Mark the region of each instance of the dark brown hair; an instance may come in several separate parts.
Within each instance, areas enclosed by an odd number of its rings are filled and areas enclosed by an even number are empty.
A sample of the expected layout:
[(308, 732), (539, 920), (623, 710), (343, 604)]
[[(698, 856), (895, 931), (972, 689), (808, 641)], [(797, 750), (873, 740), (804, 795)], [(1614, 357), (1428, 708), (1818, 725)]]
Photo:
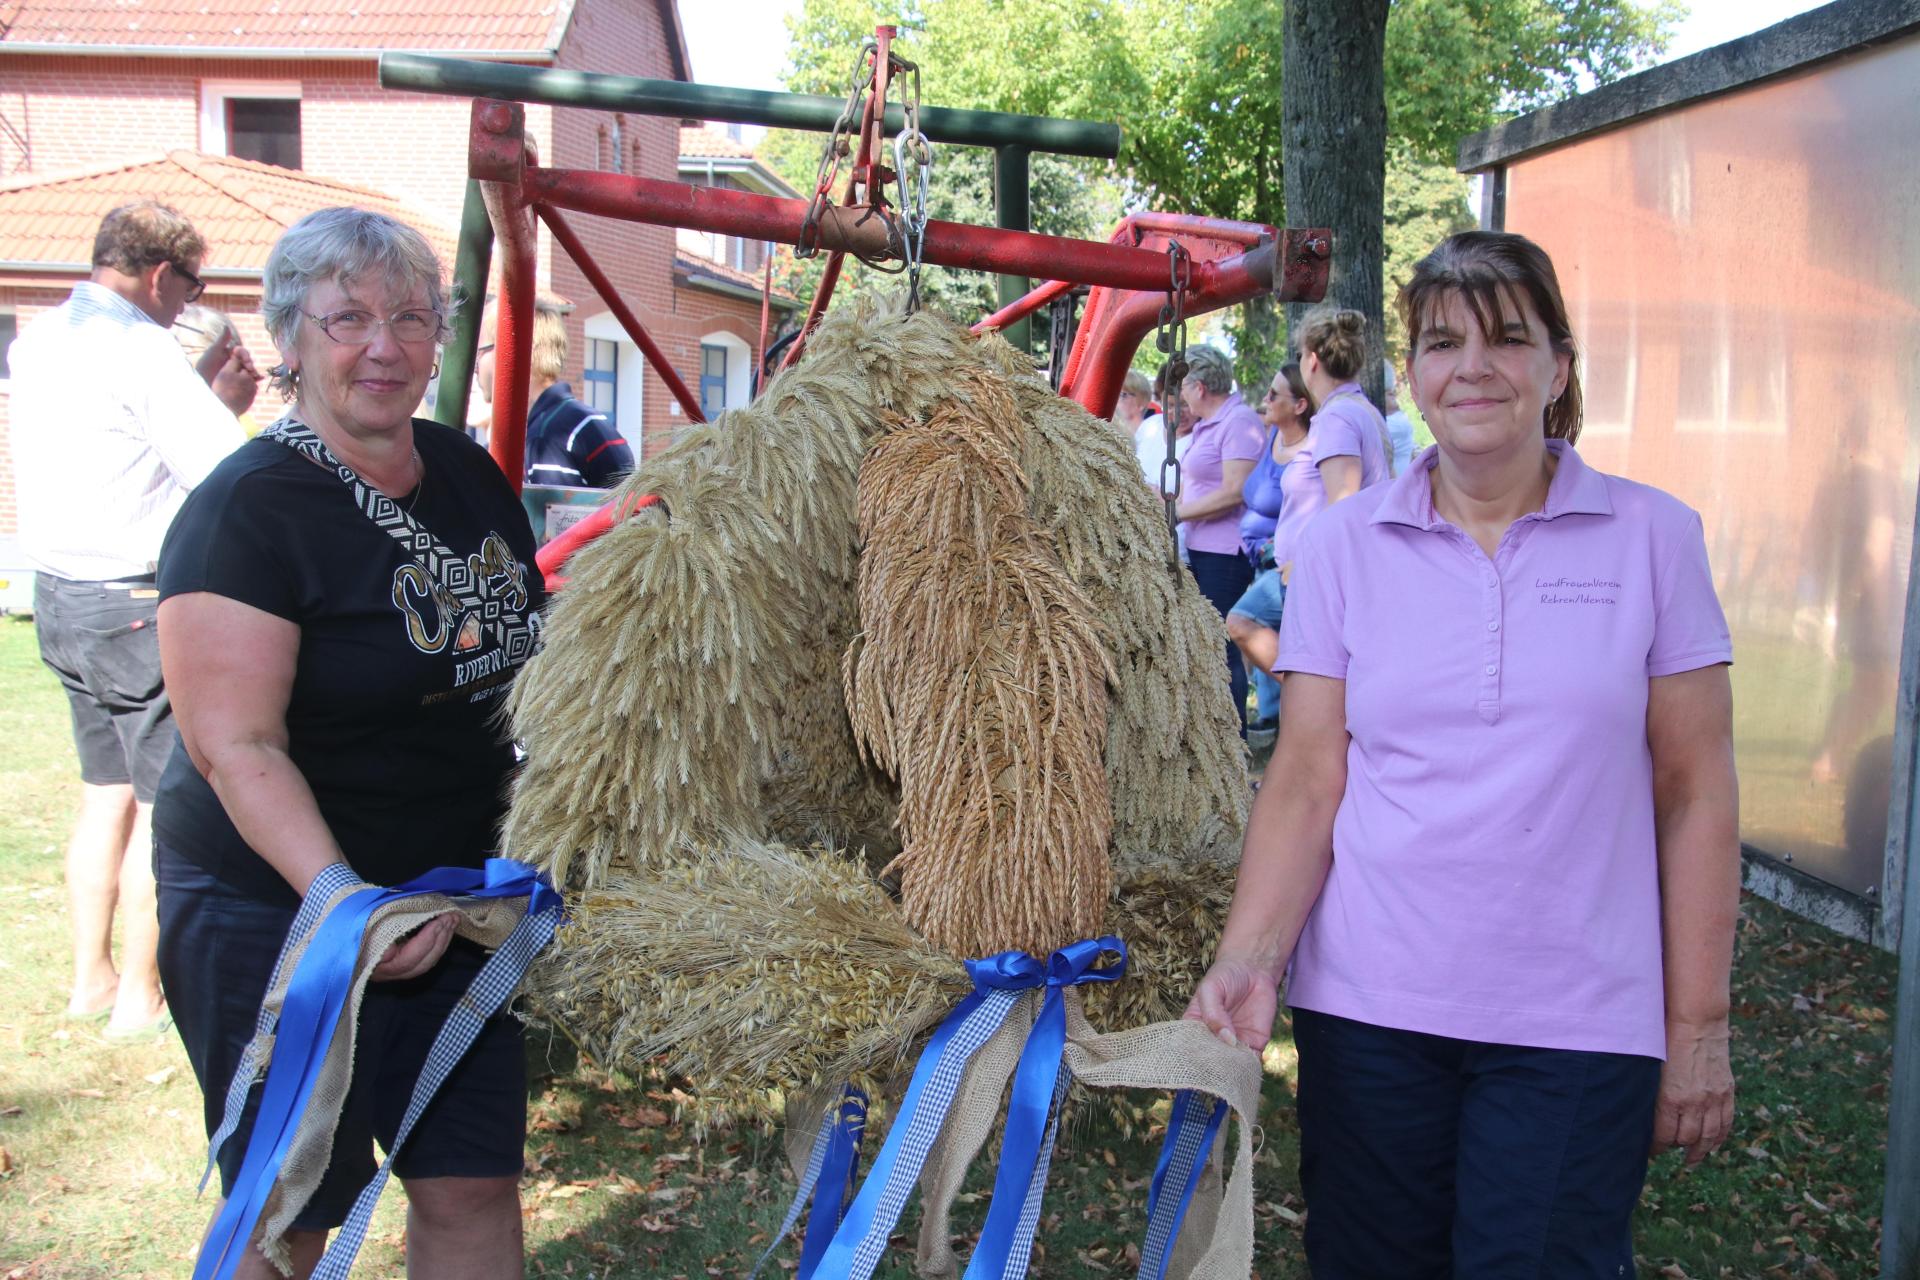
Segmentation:
[(92, 253), (92, 266), (111, 269), (132, 276), (165, 262), (182, 269), (191, 261), (205, 257), (205, 241), (186, 218), (170, 207), (149, 200), (120, 205), (105, 216), (97, 232)]
[(1570, 357), (1565, 391), (1547, 406), (1544, 417), (1546, 438), (1576, 441), (1583, 423), (1577, 352), (1554, 267), (1543, 249), (1522, 235), (1501, 232), (1469, 231), (1450, 236), (1418, 263), (1398, 296), (1398, 308), (1414, 352), (1434, 309), (1452, 295), (1461, 297), (1490, 341), (1503, 333), (1524, 299), (1543, 321), (1552, 350)]
[(1296, 401), (1305, 401), (1306, 411), (1298, 416), (1299, 422), (1304, 425), (1310, 422), (1314, 411), (1313, 400), (1307, 388), (1303, 374), (1297, 362), (1290, 361), (1281, 366), (1280, 373), (1289, 388), (1289, 396)]
[(1319, 358), (1329, 376), (1343, 382), (1356, 377), (1365, 364), (1367, 352), (1366, 319), (1360, 311), (1326, 306), (1310, 312), (1303, 320), (1299, 334), (1299, 349), (1302, 353), (1311, 352)]

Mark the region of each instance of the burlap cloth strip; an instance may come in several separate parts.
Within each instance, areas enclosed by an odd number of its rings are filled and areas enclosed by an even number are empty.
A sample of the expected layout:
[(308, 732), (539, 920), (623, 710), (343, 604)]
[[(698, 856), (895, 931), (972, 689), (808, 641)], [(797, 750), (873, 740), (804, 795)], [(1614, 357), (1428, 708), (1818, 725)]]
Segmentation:
[[(291, 1257), (283, 1237), (316, 1189), (330, 1161), (334, 1137), (351, 1081), (359, 1010), (373, 969), (392, 943), (439, 915), (451, 913), (457, 917), (455, 933), (491, 950), (505, 941), (527, 911), (528, 898), (456, 899), (440, 894), (422, 894), (397, 900), (376, 909), (369, 918), (355, 965), (351, 989), (303, 1116), (261, 1215), (256, 1237), (257, 1248), (284, 1274), (291, 1275)], [(262, 1002), (277, 1017), (300, 959), (319, 928), (315, 927), (283, 956), (277, 976)], [(251, 1046), (247, 1056), (263, 1074), (271, 1060), (273, 1037), (267, 1034)], [(354, 886), (339, 893), (328, 904), (329, 915), (348, 894), (368, 886)]]
[[(1261, 1060), (1244, 1047), (1227, 1045), (1196, 1021), (1171, 1021), (1111, 1034), (1097, 1033), (1085, 1019), (1078, 991), (1065, 993), (1068, 1036), (1063, 1059), (1076, 1081), (1091, 1087), (1197, 1091), (1226, 1101), (1237, 1119), (1238, 1147), (1231, 1177), (1222, 1188), (1221, 1163), (1227, 1131), (1224, 1125), (1190, 1204), (1166, 1274), (1174, 1280), (1250, 1280), (1254, 1245), (1254, 1128), (1260, 1099)], [(1026, 995), (968, 1065), (946, 1123), (921, 1172), (922, 1222), (918, 1243), (917, 1271), (925, 1280), (955, 1280), (961, 1265), (951, 1246), (950, 1213), (968, 1169), (1001, 1117), (1002, 1101), (1044, 993), (1035, 990)], [(838, 1089), (804, 1099), (791, 1110), (787, 1154), (796, 1174), (805, 1168), (821, 1110), (838, 1098)]]

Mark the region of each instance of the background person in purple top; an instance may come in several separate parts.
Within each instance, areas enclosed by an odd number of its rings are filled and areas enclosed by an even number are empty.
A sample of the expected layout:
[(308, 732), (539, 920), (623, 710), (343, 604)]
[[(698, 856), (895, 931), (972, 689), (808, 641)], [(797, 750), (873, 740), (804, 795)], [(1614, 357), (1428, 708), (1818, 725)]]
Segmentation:
[(1366, 318), (1356, 310), (1321, 307), (1308, 314), (1298, 333), (1301, 369), (1314, 403), (1313, 431), (1310, 445), (1320, 471), (1328, 505), (1390, 478), (1390, 447), (1384, 418), (1369, 400), (1356, 380), (1367, 358)]
[[(1285, 594), (1276, 559), (1279, 549), (1278, 530), (1283, 520), (1293, 525), (1303, 521), (1287, 510), (1289, 476), (1298, 495), (1300, 474), (1312, 472), (1311, 455), (1304, 449), (1313, 410), (1298, 365), (1290, 361), (1276, 374), (1262, 400), (1261, 416), (1270, 429), (1266, 449), (1243, 486), (1242, 546), (1256, 572), (1253, 581), (1227, 613), (1227, 633), (1248, 660), (1255, 686), (1257, 717), (1248, 732), (1270, 734), (1277, 728), (1280, 686), (1270, 671), (1277, 649), (1277, 632)], [(1248, 651), (1248, 641), (1263, 631), (1267, 637), (1265, 657), (1257, 660)], [(1311, 506), (1318, 510), (1317, 494)]]
[(1727, 627), (1712, 586), (1699, 516), (1661, 491), (1588, 469), (1572, 446), (1581, 422), (1574, 344), (1551, 263), (1521, 236), (1473, 231), (1450, 238), (1417, 266), (1399, 301), (1413, 339), (1406, 382), (1437, 441), (1400, 478), (1322, 512), (1305, 534), (1290, 585), (1276, 670), (1292, 672), (1276, 760), (1289, 785), (1261, 789), (1251, 814), (1236, 893), (1216, 958), (1187, 1011), (1231, 1041), (1266, 1046), (1284, 973), (1294, 1017), (1307, 1254), (1316, 1276), (1576, 1280), (1634, 1274), (1630, 1220), (1652, 1151), (1679, 1146), (1696, 1162), (1725, 1140), (1733, 1114), (1727, 1019), (1739, 865)]
[[(1217, 348), (1201, 344), (1186, 349), (1187, 373), (1178, 391), (1185, 414), (1196, 422), (1183, 460), (1181, 492), (1175, 516), (1186, 525), (1185, 543), (1189, 567), (1203, 593), (1223, 618), (1252, 581), (1253, 568), (1241, 551), (1239, 531), (1243, 485), (1264, 448), (1266, 431), (1259, 417), (1233, 389), (1232, 366), (1227, 356)], [(1244, 737), (1247, 678), (1235, 647), (1227, 641), (1222, 647), (1235, 711)]]

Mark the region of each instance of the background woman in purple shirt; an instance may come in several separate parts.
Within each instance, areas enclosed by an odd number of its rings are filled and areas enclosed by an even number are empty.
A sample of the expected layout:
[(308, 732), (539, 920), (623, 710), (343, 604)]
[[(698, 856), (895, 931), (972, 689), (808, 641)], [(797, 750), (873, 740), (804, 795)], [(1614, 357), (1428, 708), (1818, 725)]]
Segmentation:
[(1537, 246), (1517, 235), (1474, 231), (1451, 237), (1417, 266), (1399, 301), (1412, 342), (1406, 382), (1437, 441), (1401, 476), (1323, 511), (1305, 533), (1289, 586), (1277, 669), (1291, 673), (1275, 763), (1288, 785), (1262, 787), (1251, 813), (1235, 895), (1216, 958), (1187, 1011), (1230, 1041), (1266, 1047), (1284, 974), (1296, 1045), (1306, 1252), (1315, 1275), (1597, 1280), (1634, 1274), (1631, 1223), (1651, 1151), (1680, 1146), (1696, 1162), (1724, 1141), (1732, 1122), (1729, 981), (1740, 875), (1727, 627), (1712, 585), (1699, 516), (1664, 492), (1589, 469), (1573, 447), (1581, 422), (1574, 344), (1553, 267)]
[[(1179, 389), (1184, 412), (1196, 422), (1183, 462), (1181, 493), (1175, 516), (1186, 524), (1186, 545), (1190, 569), (1201, 590), (1223, 618), (1252, 581), (1253, 567), (1241, 552), (1239, 532), (1243, 486), (1265, 444), (1265, 428), (1258, 416), (1233, 389), (1232, 366), (1227, 356), (1217, 348), (1201, 345), (1186, 349), (1187, 374)], [(1244, 737), (1247, 679), (1235, 647), (1228, 641), (1222, 648), (1236, 717)]]
[(1298, 333), (1301, 369), (1315, 405), (1310, 445), (1321, 475), (1328, 505), (1390, 478), (1390, 446), (1385, 420), (1356, 381), (1367, 357), (1366, 319), (1359, 311), (1321, 307), (1308, 314)]
[[(1305, 446), (1313, 409), (1298, 364), (1289, 361), (1273, 378), (1262, 401), (1262, 419), (1270, 426), (1267, 446), (1242, 490), (1246, 507), (1241, 526), (1242, 546), (1256, 572), (1253, 582), (1229, 610), (1226, 629), (1253, 673), (1258, 715), (1249, 732), (1271, 733), (1277, 726), (1281, 687), (1271, 672), (1284, 598), (1284, 586), (1277, 566), (1291, 559), (1292, 533), (1283, 542), (1280, 529), (1296, 530), (1319, 506), (1318, 477)], [(1265, 635), (1265, 657), (1254, 654), (1247, 646)], [(1314, 493), (1303, 493), (1302, 479), (1311, 475)]]

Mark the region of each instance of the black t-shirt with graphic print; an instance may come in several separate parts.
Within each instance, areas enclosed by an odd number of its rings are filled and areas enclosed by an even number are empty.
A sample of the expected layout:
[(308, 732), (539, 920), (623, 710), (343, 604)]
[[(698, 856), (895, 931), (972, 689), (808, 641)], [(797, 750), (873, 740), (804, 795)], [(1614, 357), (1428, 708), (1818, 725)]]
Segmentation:
[[(528, 518), (491, 456), (461, 433), (430, 422), (414, 422), (415, 441), (426, 469), (409, 514), (455, 557), (481, 610), (470, 613), (402, 544), (365, 514), (341, 479), (280, 442), (258, 437), (235, 451), (188, 497), (165, 540), (158, 564), (161, 598), (205, 590), (298, 623), (301, 640), (286, 721), (291, 753), (351, 867), (370, 883), (396, 885), (438, 866), (478, 867), (493, 848), (514, 756), (500, 715), (512, 677), (534, 648), (544, 592)], [(246, 845), (183, 748), (175, 751), (156, 794), (154, 829), (170, 848), (249, 897), (291, 905), (298, 899), (274, 869)]]

